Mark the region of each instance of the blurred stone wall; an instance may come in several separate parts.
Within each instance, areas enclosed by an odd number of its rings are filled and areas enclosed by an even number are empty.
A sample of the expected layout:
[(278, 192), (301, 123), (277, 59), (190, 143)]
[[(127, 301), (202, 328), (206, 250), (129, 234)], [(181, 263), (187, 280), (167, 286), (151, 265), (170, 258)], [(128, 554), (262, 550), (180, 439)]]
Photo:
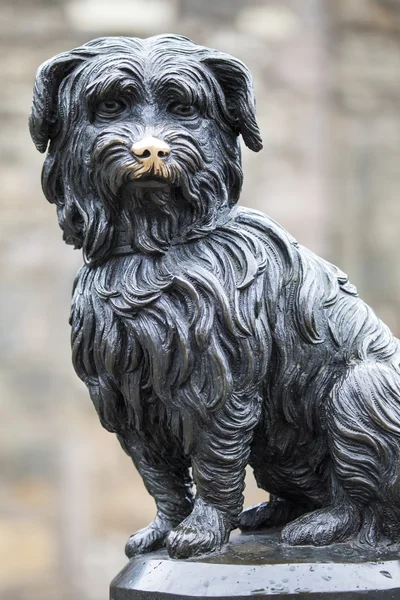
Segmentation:
[(333, 143), (332, 166), (332, 200), (336, 209), (335, 228), (332, 232), (336, 258), (351, 274), (363, 295), (385, 321), (400, 335), (400, 266), (398, 249), (400, 221), (400, 3), (395, 0), (341, 0), (334, 3), (335, 9), (331, 40), (334, 74), (332, 81), (332, 98), (333, 112), (331, 122)]
[[(242, 203), (265, 211), (289, 229), (300, 242), (347, 270), (369, 302), (399, 334), (400, 269), (397, 253), (399, 223), (400, 81), (400, 6), (397, 0), (266, 0), (252, 1), (230, 0), (72, 0), (68, 1), (4, 0), (0, 5), (1, 94), (0, 103), (0, 204), (1, 318), (0, 405), (1, 409), (0, 464), (0, 597), (9, 600), (105, 600), (110, 579), (124, 563), (123, 546), (128, 533), (148, 523), (155, 509), (135, 471), (113, 437), (101, 429), (85, 389), (73, 373), (70, 361), (68, 315), (71, 286), (81, 255), (62, 243), (53, 207), (45, 202), (40, 187), (40, 171), (43, 157), (36, 152), (28, 136), (27, 121), (36, 66), (49, 57), (100, 35), (148, 35), (168, 31), (185, 34), (199, 42), (232, 53), (246, 62), (254, 74), (259, 120), (266, 148), (256, 156), (244, 149), (245, 182)], [(264, 499), (249, 475), (246, 504)]]

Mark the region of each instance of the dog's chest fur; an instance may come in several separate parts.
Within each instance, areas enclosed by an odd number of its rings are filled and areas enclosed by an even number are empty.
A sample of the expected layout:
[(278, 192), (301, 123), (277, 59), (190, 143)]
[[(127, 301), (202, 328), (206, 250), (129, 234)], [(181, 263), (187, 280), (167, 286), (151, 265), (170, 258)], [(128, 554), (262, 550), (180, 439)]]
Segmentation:
[[(159, 400), (166, 406), (181, 409), (185, 407), (198, 413), (218, 410), (233, 392), (253, 398), (258, 395), (260, 383), (266, 371), (270, 350), (270, 326), (265, 308), (268, 297), (265, 274), (273, 261), (275, 269), (269, 269), (272, 279), (282, 278), (276, 252), (267, 257), (265, 242), (257, 233), (233, 221), (206, 237), (193, 242), (174, 247), (164, 256), (153, 256), (140, 253), (112, 257), (104, 264), (95, 268), (83, 267), (77, 277), (73, 296), (71, 322), (74, 364), (78, 374), (89, 386), (100, 385), (113, 389), (114, 404), (119, 402), (121, 411), (126, 410), (131, 420), (147, 406)], [(276, 295), (276, 281), (272, 281), (269, 296)], [(116, 429), (111, 422), (108, 428)]]

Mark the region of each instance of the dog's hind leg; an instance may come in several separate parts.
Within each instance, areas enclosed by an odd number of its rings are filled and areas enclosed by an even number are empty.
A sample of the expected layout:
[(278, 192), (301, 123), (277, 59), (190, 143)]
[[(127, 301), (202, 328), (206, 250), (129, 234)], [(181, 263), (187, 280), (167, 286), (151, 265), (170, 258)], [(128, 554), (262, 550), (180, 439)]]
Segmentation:
[(170, 531), (182, 521), (191, 512), (193, 504), (192, 487), (192, 482), (189, 472), (189, 462), (176, 450), (170, 453), (164, 448), (149, 440), (146, 444), (135, 433), (118, 436), (122, 447), (132, 459), (143, 480), (147, 490), (155, 500), (157, 508), (157, 515), (150, 525), (132, 535), (127, 542), (125, 552), (129, 558), (135, 555), (151, 551), (163, 546), (166, 538)]
[(281, 526), (309, 511), (311, 509), (304, 504), (281, 498), (271, 494), (269, 501), (250, 507), (241, 513), (239, 523), (239, 528), (243, 531), (253, 531), (262, 528), (272, 528)]
[[(355, 534), (375, 545), (381, 535), (388, 535), (388, 529), (380, 515), (386, 512), (377, 509), (386, 505), (400, 517), (400, 493), (399, 470), (400, 446), (400, 375), (396, 368), (387, 363), (361, 362), (351, 367), (345, 378), (333, 388), (326, 409), (330, 457), (329, 466), (333, 487), (331, 504), (297, 519), (285, 527), (282, 533), (283, 540), (290, 544), (305, 544), (322, 545), (343, 541)], [(391, 528), (388, 536), (398, 542), (399, 526)], [(375, 519), (366, 518), (373, 510)]]

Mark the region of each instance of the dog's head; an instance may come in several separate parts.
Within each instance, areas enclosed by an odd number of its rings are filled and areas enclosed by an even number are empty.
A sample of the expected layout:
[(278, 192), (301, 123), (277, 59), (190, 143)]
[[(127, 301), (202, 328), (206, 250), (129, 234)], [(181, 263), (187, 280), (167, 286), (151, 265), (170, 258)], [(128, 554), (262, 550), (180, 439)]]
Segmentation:
[(134, 38), (100, 38), (45, 62), (38, 70), (30, 122), (31, 135), (38, 150), (45, 153), (50, 140), (41, 182), (47, 199), (57, 205), (59, 221), (66, 242), (83, 248), (86, 262), (93, 264), (100, 262), (113, 252), (124, 234), (131, 248), (154, 253), (166, 252), (170, 244), (202, 236), (224, 220), (238, 199), (242, 183), (239, 134), (251, 150), (258, 151), (263, 147), (255, 117), (255, 104), (250, 73), (243, 63), (228, 55), (200, 46), (181, 36), (163, 35), (142, 40)]

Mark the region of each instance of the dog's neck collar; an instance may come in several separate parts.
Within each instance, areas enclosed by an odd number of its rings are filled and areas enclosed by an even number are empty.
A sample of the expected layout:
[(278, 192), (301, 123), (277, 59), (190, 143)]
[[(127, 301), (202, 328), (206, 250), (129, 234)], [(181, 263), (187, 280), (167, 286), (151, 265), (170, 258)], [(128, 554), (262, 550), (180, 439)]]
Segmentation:
[[(127, 230), (123, 226), (119, 226), (117, 233), (116, 242), (111, 255), (117, 255), (136, 254), (138, 250), (133, 248), (129, 243)], [(238, 210), (237, 205), (221, 213), (215, 223), (215, 226), (213, 230), (224, 226), (235, 219)], [(211, 231), (208, 230), (203, 232), (198, 232), (186, 240), (191, 241), (207, 236)], [(175, 245), (182, 243), (183, 239), (178, 241), (174, 242), (171, 245)]]

